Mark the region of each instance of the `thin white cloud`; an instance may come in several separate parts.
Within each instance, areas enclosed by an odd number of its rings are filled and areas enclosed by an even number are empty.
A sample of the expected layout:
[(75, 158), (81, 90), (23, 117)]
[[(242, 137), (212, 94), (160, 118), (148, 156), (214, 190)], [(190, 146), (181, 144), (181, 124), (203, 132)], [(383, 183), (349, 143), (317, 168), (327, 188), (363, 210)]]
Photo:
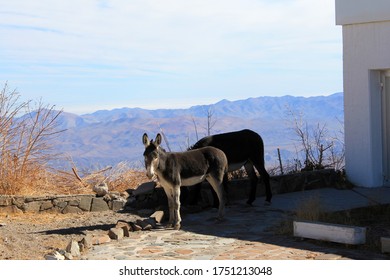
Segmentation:
[[(0, 55), (3, 65), (0, 69), (0, 79), (20, 81), (26, 80), (29, 76), (42, 79), (55, 77), (60, 84), (62, 76), (64, 83), (76, 78), (87, 83), (112, 76), (115, 81), (126, 80), (122, 87), (131, 85), (131, 79), (146, 78), (149, 83), (157, 83), (144, 89), (137, 84), (137, 93), (148, 90), (156, 90), (160, 85), (168, 91), (171, 83), (171, 88), (179, 90), (186, 87), (197, 87), (200, 79), (207, 79), (204, 88), (224, 87), (220, 82), (228, 72), (232, 80), (238, 84), (243, 73), (255, 78), (262, 72), (280, 70), (306, 69), (311, 73), (312, 68), (337, 67), (341, 56), (339, 31), (334, 22), (334, 4), (327, 0), (186, 0), (131, 0), (84, 1), (70, 0), (65, 1), (43, 0), (38, 1), (18, 0), (9, 1), (1, 0), (0, 31)], [(182, 87), (173, 85), (182, 82)], [(44, 81), (40, 81), (42, 90)], [(211, 76), (216, 80), (213, 84)]]

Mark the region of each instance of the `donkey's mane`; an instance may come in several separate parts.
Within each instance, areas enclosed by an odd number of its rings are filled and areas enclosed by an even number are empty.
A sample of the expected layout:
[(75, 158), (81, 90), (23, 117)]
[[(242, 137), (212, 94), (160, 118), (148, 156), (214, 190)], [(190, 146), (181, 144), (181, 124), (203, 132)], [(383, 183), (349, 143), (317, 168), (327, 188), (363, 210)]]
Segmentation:
[(198, 141), (187, 149), (187, 151), (193, 150), (195, 149), (202, 148), (206, 146), (211, 142), (212, 136), (207, 136), (203, 138)]

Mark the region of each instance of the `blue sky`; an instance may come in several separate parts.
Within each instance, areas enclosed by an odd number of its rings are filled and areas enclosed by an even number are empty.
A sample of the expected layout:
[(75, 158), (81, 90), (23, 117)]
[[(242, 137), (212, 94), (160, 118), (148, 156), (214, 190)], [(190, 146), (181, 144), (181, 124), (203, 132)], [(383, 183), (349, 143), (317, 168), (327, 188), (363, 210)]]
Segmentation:
[(182, 108), (200, 104), (210, 104), (222, 99), (235, 100), (261, 96), (278, 96), (287, 95), (304, 96), (327, 95), (342, 91), (342, 48), (341, 27), (335, 25), (334, 0), (99, 0), (36, 0), (0, 0), (0, 84), (8, 82), (9, 86), (18, 90), (23, 99), (40, 99), (68, 112), (86, 113), (98, 110), (123, 107), (162, 108)]

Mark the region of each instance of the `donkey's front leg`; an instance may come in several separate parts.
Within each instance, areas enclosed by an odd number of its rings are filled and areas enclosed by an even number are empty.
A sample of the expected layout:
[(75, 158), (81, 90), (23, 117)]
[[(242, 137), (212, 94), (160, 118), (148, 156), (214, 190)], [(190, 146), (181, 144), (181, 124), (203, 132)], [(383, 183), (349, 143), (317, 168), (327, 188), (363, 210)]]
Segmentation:
[(181, 226), (180, 204), (180, 186), (174, 186), (172, 189), (173, 197), (172, 197), (174, 212), (173, 210), (174, 218), (174, 222), (173, 226), (175, 230), (179, 230)]
[(174, 214), (174, 206), (173, 191), (173, 187), (171, 186), (163, 186), (163, 188), (165, 192), (167, 197), (169, 214), (169, 219), (167, 227), (173, 227), (174, 221), (175, 221)]

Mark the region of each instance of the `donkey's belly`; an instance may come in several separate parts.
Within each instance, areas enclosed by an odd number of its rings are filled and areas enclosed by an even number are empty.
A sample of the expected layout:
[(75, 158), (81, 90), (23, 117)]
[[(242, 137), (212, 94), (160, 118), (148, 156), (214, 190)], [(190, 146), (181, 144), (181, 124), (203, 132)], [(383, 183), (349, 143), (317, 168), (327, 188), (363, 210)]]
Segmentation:
[(187, 186), (191, 186), (202, 182), (206, 179), (206, 175), (203, 175), (199, 176), (195, 176), (187, 178), (181, 178), (181, 180), (182, 184), (180, 185)]
[(242, 162), (229, 163), (228, 167), (228, 171), (231, 172), (239, 169), (246, 164), (246, 161)]

